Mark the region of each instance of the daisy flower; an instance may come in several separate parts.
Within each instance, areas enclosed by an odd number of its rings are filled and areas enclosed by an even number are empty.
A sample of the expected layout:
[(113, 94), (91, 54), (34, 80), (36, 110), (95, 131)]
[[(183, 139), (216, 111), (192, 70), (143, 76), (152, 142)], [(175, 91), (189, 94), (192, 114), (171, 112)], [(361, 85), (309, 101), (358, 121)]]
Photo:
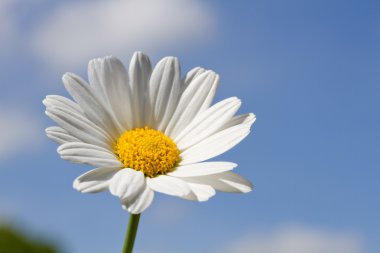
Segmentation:
[(117, 58), (109, 57), (91, 60), (88, 66), (89, 84), (74, 73), (66, 73), (63, 77), (63, 84), (73, 100), (57, 95), (48, 95), (43, 102), (46, 107), (46, 114), (60, 126), (47, 127), (46, 132), (48, 137), (59, 143), (58, 152), (62, 159), (75, 163), (90, 165), (95, 168), (74, 179), (73, 187), (81, 193), (93, 193), (107, 191), (120, 198), (122, 208), (133, 214), (139, 214), (149, 207), (154, 197), (154, 191), (190, 200), (205, 201), (215, 195), (215, 191), (247, 193), (252, 189), (252, 185), (245, 179), (230, 171), (238, 165), (234, 163), (221, 161), (205, 161), (223, 153), (235, 146), (249, 134), (251, 125), (255, 120), (254, 114), (235, 115), (241, 104), (238, 98), (232, 97), (211, 105), (219, 82), (219, 76), (212, 71), (197, 67), (193, 69), (182, 79), (178, 59), (171, 56), (164, 58), (152, 69), (149, 58), (141, 52), (136, 52), (132, 57), (128, 71)]

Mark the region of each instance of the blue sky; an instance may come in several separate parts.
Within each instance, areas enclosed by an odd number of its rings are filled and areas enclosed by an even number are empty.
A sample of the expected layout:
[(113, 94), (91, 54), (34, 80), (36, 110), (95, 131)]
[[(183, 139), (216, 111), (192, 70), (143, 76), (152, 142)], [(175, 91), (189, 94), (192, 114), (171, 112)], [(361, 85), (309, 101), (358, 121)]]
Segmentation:
[(380, 99), (380, 3), (376, 1), (343, 0), (299, 1), (148, 1), (53, 1), (42, 0), (30, 2), (4, 0), (0, 5), (0, 221), (11, 223), (27, 231), (57, 242), (65, 252), (76, 253), (120, 252), (129, 214), (123, 212), (116, 198), (108, 194), (85, 195), (77, 192), (71, 188), (72, 180), (89, 168), (62, 161), (56, 153), (56, 144), (45, 138), (44, 129), (53, 124), (44, 114), (42, 99), (49, 94), (67, 95), (61, 82), (61, 75), (69, 70), (86, 78), (87, 62), (92, 58), (113, 54), (128, 63), (133, 51), (142, 50), (149, 54), (153, 63), (168, 55), (177, 56), (181, 61), (183, 75), (194, 66), (209, 68), (220, 74), (221, 81), (215, 102), (234, 95), (243, 101), (240, 113), (252, 112), (258, 115), (251, 135), (232, 151), (222, 155), (220, 159), (238, 163), (237, 172), (252, 181), (255, 187), (251, 193), (242, 195), (219, 193), (207, 203), (195, 203), (160, 195), (142, 216), (135, 249), (137, 253), (172, 252), (312, 253), (317, 252), (352, 253), (374, 253), (380, 251), (380, 222), (379, 181)]

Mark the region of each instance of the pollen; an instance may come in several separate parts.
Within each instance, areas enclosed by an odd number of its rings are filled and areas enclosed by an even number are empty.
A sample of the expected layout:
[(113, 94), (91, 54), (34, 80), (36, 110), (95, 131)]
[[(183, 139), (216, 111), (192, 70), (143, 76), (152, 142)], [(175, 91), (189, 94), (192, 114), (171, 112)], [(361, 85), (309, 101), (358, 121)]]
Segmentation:
[(180, 161), (180, 152), (173, 140), (160, 131), (146, 127), (144, 128), (136, 128), (125, 132), (118, 138), (114, 147), (114, 151), (119, 161), (123, 163), (125, 168), (129, 168), (143, 172), (146, 177), (155, 177), (159, 175), (163, 175), (174, 170)]

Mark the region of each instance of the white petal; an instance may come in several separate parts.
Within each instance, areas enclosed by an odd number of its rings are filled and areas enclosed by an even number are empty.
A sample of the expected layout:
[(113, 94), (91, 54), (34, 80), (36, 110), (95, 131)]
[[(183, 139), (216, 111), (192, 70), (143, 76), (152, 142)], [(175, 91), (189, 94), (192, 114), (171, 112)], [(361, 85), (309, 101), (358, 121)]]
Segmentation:
[(60, 127), (54, 126), (53, 127), (49, 127), (45, 129), (46, 135), (51, 139), (55, 141), (60, 144), (63, 144), (69, 142), (76, 142), (81, 141), (75, 137), (71, 135), (66, 131)]
[(94, 89), (103, 102), (109, 109), (114, 117), (114, 121), (118, 123), (119, 131), (122, 132), (126, 129), (132, 128), (132, 109), (131, 92), (129, 84), (127, 71), (122, 63), (116, 57), (106, 57), (99, 59), (95, 59), (89, 62), (88, 73), (90, 84)]
[(147, 178), (147, 183), (150, 188), (155, 191), (163, 193), (168, 195), (177, 196), (182, 197), (180, 196), (185, 196), (189, 194), (191, 190), (187, 183), (181, 179), (173, 177), (162, 175), (160, 175), (160, 176), (152, 178)]
[(184, 79), (184, 88), (188, 88), (186, 87), (197, 77), (201, 74), (205, 72), (206, 70), (204, 68), (198, 67), (194, 67), (196, 68), (191, 69), (186, 75)]
[(115, 139), (119, 136), (119, 131), (116, 126), (112, 116), (104, 105), (94, 93), (94, 92), (88, 84), (79, 77), (75, 75), (70, 73), (66, 73), (63, 77), (64, 86), (69, 93), (79, 105), (88, 119), (99, 126), (108, 133)]
[(122, 205), (123, 209), (133, 214), (137, 214), (141, 213), (147, 208), (150, 206), (154, 197), (154, 191), (152, 191), (145, 183), (145, 189), (137, 196), (133, 202), (129, 201), (122, 201)]
[(145, 188), (145, 181), (143, 172), (137, 171), (129, 168), (125, 168), (117, 172), (111, 180), (109, 187), (110, 193), (120, 198), (121, 202), (128, 203), (133, 203), (137, 196), (142, 193)]
[(214, 105), (205, 111), (199, 114), (174, 140), (180, 150), (184, 150), (190, 147), (219, 130), (226, 122), (230, 120), (239, 108), (241, 104), (240, 99), (233, 97), (232, 98), (226, 99)]
[(92, 144), (106, 148), (112, 143), (112, 139), (109, 135), (96, 125), (90, 121), (81, 114), (75, 111), (68, 108), (51, 107), (49, 106), (44, 113), (53, 120), (72, 136), (86, 143)]
[(61, 157), (61, 158), (75, 163), (86, 164), (91, 165), (95, 167), (120, 167), (123, 165), (116, 159), (115, 155), (108, 150), (98, 146), (79, 142), (71, 142), (60, 145), (57, 150)]
[(65, 108), (83, 115), (83, 112), (79, 105), (77, 104), (73, 101), (65, 97), (57, 95), (49, 95), (43, 100), (43, 104), (47, 107), (52, 107)]
[(110, 182), (110, 180), (118, 170), (121, 170), (118, 168), (97, 168), (87, 172), (76, 178), (73, 184), (74, 189), (78, 190), (79, 192), (86, 193), (94, 193), (103, 191), (107, 190)]
[[(68, 142), (67, 140), (70, 134), (75, 140), (71, 140), (74, 141), (81, 140), (85, 142), (104, 147), (108, 147), (108, 143), (111, 143), (111, 138), (101, 129), (93, 123), (87, 119), (79, 105), (70, 100), (62, 96), (50, 95), (45, 98), (43, 102), (46, 107), (46, 111), (48, 116), (54, 120), (65, 129), (58, 134)], [(64, 130), (68, 135), (66, 136), (61, 136), (64, 134)], [(55, 138), (54, 133), (51, 133), (52, 137), (50, 138)]]
[(179, 63), (177, 58), (171, 57), (166, 57), (161, 60), (156, 66), (153, 71), (150, 81), (149, 94), (150, 100), (152, 103), (152, 122), (151, 122), (155, 129), (162, 131), (165, 129), (169, 121), (173, 114), (178, 102), (179, 96), (181, 90), (180, 67)]
[(177, 167), (175, 171), (168, 173), (168, 175), (176, 177), (189, 177), (202, 176), (206, 175), (215, 174), (231, 170), (237, 166), (237, 164), (229, 162), (202, 162), (204, 163), (200, 163), (185, 165)]
[(251, 125), (256, 121), (256, 117), (253, 113), (249, 113), (247, 114), (239, 115), (234, 117), (227, 122), (226, 123), (223, 127), (222, 129), (226, 129), (233, 126), (243, 124), (247, 124)]
[(221, 154), (227, 151), (236, 145), (248, 135), (250, 131), (249, 129), (250, 125), (238, 125), (219, 132), (209, 137), (181, 153), (181, 159), (180, 165), (185, 165), (200, 162), (212, 158)]
[(149, 88), (148, 83), (151, 73), (151, 64), (148, 56), (140, 52), (136, 52), (133, 56), (130, 63), (129, 68), (130, 86), (131, 84), (133, 107), (133, 128), (145, 126), (151, 111), (149, 100)]
[(229, 171), (218, 174), (200, 177), (185, 178), (186, 181), (190, 183), (195, 183), (208, 185), (214, 188), (219, 191), (237, 193), (246, 193), (251, 191), (253, 187), (251, 183), (247, 180), (239, 175)]
[[(207, 99), (210, 93), (214, 94), (217, 86), (219, 82), (219, 77), (214, 72), (210, 71), (199, 73), (188, 86), (182, 94), (175, 111), (165, 131), (167, 135), (174, 139), (195, 117), (204, 106), (208, 106), (211, 101)], [(198, 73), (202, 71), (198, 71)]]
[[(216, 85), (213, 85), (212, 88), (205, 99), (203, 104), (199, 111), (200, 112), (201, 112), (209, 108), (215, 95), (219, 82), (219, 75), (217, 75)], [(197, 67), (193, 69), (186, 75), (185, 81), (185, 85), (184, 86), (186, 87), (197, 77), (201, 74), (207, 70)]]
[(191, 189), (191, 193), (183, 197), (185, 199), (189, 200), (202, 201), (206, 201), (210, 198), (215, 195), (215, 189), (212, 187), (208, 185), (201, 184), (195, 183), (189, 183), (188, 181), (188, 185), (189, 185)]

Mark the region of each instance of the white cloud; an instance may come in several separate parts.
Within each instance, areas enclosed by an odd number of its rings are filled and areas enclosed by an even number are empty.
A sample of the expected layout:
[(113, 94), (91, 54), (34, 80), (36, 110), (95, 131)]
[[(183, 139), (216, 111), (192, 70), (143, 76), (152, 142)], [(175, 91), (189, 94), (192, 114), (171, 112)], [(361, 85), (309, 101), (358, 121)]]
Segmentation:
[(11, 15), (10, 14), (10, 10), (12, 6), (12, 1), (10, 0), (1, 0), (0, 3), (0, 39), (1, 45), (0, 50), (2, 50), (8, 45), (9, 41), (9, 39), (13, 37), (14, 30), (14, 26), (15, 24), (13, 19)]
[(333, 253), (362, 253), (363, 251), (360, 239), (357, 235), (347, 232), (343, 232), (329, 231), (301, 226), (283, 226), (271, 232), (257, 233), (257, 232), (247, 235), (225, 248), (224, 253), (233, 253), (237, 252), (242, 253), (320, 253), (324, 252)]
[[(41, 142), (38, 137), (41, 135), (42, 128), (36, 119), (31, 116), (31, 114), (20, 109), (11, 109), (13, 110), (0, 111), (0, 161), (24, 152), (30, 152), (32, 151), (41, 144)], [(0, 107), (4, 109), (4, 106)]]
[(10, 57), (14, 57), (14, 53), (16, 50), (20, 53), (20, 47), (25, 48), (25, 45), (28, 44), (27, 28), (23, 24), (22, 20), (26, 17), (23, 16), (27, 13), (32, 13), (34, 8), (38, 8), (43, 2), (48, 0), (35, 0), (31, 1), (17, 0), (0, 0), (0, 61), (8, 61)]
[(159, 225), (160, 227), (162, 224), (166, 224), (169, 226), (178, 222), (182, 220), (188, 215), (187, 211), (188, 209), (184, 206), (182, 202), (175, 199), (164, 198), (160, 198), (156, 203), (154, 207), (155, 208), (153, 214), (152, 218), (152, 222)]
[(157, 49), (178, 48), (194, 43), (206, 40), (213, 33), (215, 20), (214, 15), (204, 2), (199, 0), (103, 0), (94, 0), (90, 1), (70, 1), (64, 2), (51, 13), (33, 33), (32, 44), (34, 50), (51, 63), (61, 66), (71, 66), (85, 62), (94, 57), (111, 54), (117, 55), (130, 53), (136, 50), (151, 51), (156, 51)]

